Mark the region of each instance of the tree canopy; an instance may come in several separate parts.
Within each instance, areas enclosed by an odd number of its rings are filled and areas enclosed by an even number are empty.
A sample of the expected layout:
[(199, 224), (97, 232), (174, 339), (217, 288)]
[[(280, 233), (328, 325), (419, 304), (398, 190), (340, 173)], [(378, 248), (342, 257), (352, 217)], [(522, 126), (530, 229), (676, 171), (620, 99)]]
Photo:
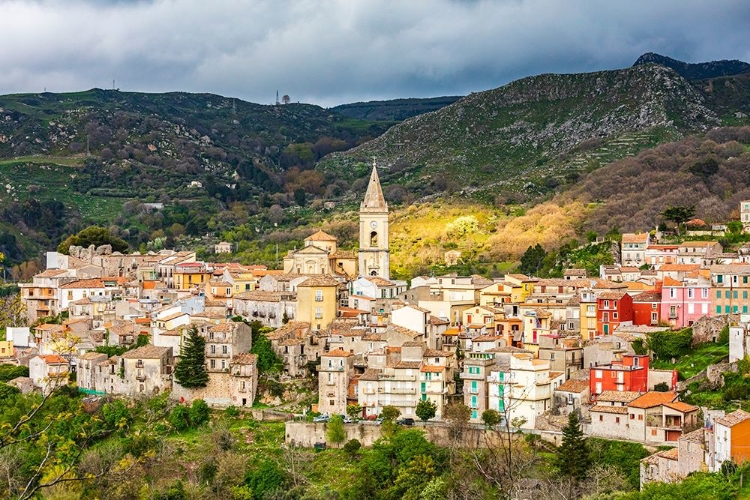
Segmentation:
[(199, 333), (196, 327), (192, 326), (188, 331), (181, 351), (181, 355), (175, 369), (175, 381), (184, 387), (189, 388), (206, 387), (209, 378), (205, 365), (205, 340)]
[(68, 254), (71, 245), (77, 246), (88, 247), (93, 244), (96, 247), (103, 245), (112, 245), (112, 251), (125, 252), (128, 250), (128, 244), (123, 240), (115, 236), (106, 228), (95, 226), (91, 226), (80, 231), (76, 234), (70, 236), (60, 243), (57, 250), (61, 253)]

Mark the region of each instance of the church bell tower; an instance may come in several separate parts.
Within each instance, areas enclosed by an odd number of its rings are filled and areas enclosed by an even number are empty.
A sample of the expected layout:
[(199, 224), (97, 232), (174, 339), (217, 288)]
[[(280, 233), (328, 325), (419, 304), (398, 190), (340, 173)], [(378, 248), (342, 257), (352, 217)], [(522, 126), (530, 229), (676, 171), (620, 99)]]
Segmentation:
[(375, 163), (373, 160), (373, 167), (365, 197), (360, 206), (359, 274), (363, 277), (371, 277), (375, 276), (390, 280), (389, 251), (389, 233), (388, 206), (385, 201), (379, 179)]

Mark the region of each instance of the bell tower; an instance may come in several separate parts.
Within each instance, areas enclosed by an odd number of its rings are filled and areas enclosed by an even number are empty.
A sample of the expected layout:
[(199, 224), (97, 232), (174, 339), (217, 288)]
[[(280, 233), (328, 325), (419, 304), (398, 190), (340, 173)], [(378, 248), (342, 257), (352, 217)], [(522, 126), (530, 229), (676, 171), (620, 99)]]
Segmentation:
[(363, 277), (371, 277), (375, 276), (390, 280), (389, 251), (389, 233), (388, 206), (384, 198), (375, 163), (373, 159), (373, 168), (364, 199), (360, 206), (359, 273)]

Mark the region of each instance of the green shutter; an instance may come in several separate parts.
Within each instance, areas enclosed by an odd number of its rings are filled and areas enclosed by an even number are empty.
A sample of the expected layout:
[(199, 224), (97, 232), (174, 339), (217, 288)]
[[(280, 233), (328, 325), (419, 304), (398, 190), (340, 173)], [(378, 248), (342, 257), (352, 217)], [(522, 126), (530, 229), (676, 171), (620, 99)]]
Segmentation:
[(717, 290), (716, 294), (716, 298), (719, 299), (721, 298), (721, 291), (719, 290)]
[(716, 312), (717, 314), (721, 314), (721, 305), (717, 305), (716, 308)]

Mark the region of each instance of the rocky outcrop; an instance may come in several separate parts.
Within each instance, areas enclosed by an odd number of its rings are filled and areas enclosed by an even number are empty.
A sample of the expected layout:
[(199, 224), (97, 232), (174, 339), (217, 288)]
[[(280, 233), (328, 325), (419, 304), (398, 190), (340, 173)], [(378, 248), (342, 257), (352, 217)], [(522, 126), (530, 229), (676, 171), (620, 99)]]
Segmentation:
[(692, 326), (693, 332), (692, 342), (694, 345), (709, 342), (717, 342), (719, 338), (722, 329), (734, 323), (735, 325), (739, 320), (739, 315), (723, 315), (712, 317), (705, 316), (696, 321)]

